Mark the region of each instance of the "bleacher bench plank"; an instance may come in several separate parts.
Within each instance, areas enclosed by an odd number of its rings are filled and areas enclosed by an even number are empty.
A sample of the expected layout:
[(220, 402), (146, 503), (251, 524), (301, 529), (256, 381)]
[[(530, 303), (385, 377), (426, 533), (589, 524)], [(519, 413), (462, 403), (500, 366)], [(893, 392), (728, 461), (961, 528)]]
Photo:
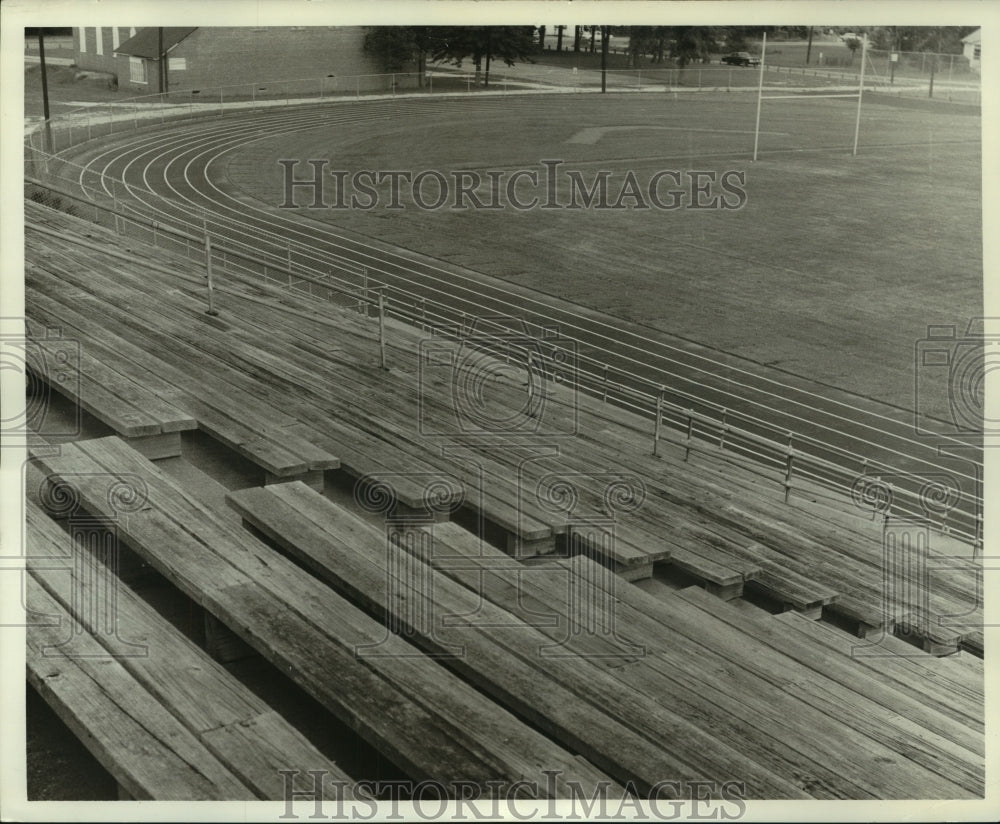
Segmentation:
[[(386, 539), (377, 529), (300, 484), (293, 483), (231, 493), (229, 499), (245, 519), (357, 602), (388, 612), (404, 623), (413, 613), (412, 599), (422, 606), (415, 611), (435, 615), (476, 615), (474, 630), (450, 629), (436, 620), (432, 631), (413, 626), (428, 651), (445, 652), (453, 645), (462, 645), (465, 653), (453, 663), (503, 702), (534, 714), (533, 721), (557, 736), (577, 738), (586, 746), (585, 755), (614, 776), (626, 776), (641, 784), (669, 771), (689, 777), (693, 772), (720, 777), (740, 774), (760, 797), (803, 797), (803, 790), (766, 766), (739, 755), (730, 743), (711, 738), (647, 696), (622, 689), (618, 681), (599, 669), (590, 669), (569, 657), (537, 655), (540, 646), (551, 646), (551, 640), (496, 606), (411, 558), (417, 577), (431, 581), (429, 592), (408, 590), (405, 604), (386, 592)], [(685, 735), (691, 745), (668, 756), (660, 741)]]
[[(113, 581), (115, 618), (124, 638), (103, 633), (95, 635), (83, 616), (75, 615), (84, 628), (103, 648), (107, 657), (115, 657), (137, 682), (199, 739), (212, 753), (260, 799), (283, 800), (284, 785), (279, 769), (326, 769), (331, 779), (350, 781), (349, 776), (317, 750), (307, 739), (222, 667), (170, 625), (121, 580)], [(80, 575), (78, 560), (72, 568), (59, 569), (50, 562), (65, 557), (70, 537), (30, 500), (26, 508), (29, 565), (33, 577), (64, 610), (97, 603), (108, 594), (100, 592), (101, 575)], [(336, 799), (334, 788), (324, 784), (323, 797)], [(136, 655), (133, 644), (146, 646), (145, 654)], [(85, 562), (95, 566), (100, 562), (89, 558)], [(104, 578), (113, 574), (105, 570)]]
[[(114, 516), (107, 500), (107, 479), (126, 473), (138, 474), (147, 483), (149, 505), (123, 519), (119, 529), (125, 541), (175, 583), (414, 778), (508, 783), (547, 769), (562, 770), (556, 789), (565, 795), (567, 781), (575, 780), (590, 788), (609, 780), (603, 773), (549, 741), (408, 644), (270, 548), (206, 510), (155, 467), (116, 438), (103, 438), (64, 446), (60, 455), (38, 458), (45, 471), (75, 480), (87, 510), (106, 517)], [(382, 645), (385, 655), (357, 659), (356, 649)]]
[(136, 800), (249, 800), (255, 797), (198, 739), (159, 703), (119, 662), (107, 656), (106, 651), (92, 638), (78, 636), (74, 641), (79, 658), (60, 655), (58, 649), (67, 639), (71, 616), (29, 575), (27, 583), (28, 609), (58, 618), (60, 626), (30, 625), (27, 631), (27, 675), (30, 683), (124, 790)]

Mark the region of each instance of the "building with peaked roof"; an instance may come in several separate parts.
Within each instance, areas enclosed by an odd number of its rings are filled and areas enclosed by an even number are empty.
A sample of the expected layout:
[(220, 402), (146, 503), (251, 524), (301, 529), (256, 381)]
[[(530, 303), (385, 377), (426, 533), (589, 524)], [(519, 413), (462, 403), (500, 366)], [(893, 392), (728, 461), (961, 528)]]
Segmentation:
[[(198, 95), (227, 86), (233, 97), (271, 96), (288, 92), (345, 91), (389, 88), (391, 80), (363, 50), (364, 27), (291, 26), (287, 27), (246, 27), (162, 27), (163, 59), (158, 54), (161, 34), (158, 28), (94, 28), (74, 29), (74, 47), (78, 68), (115, 73), (120, 87), (136, 94), (160, 92), (160, 66), (165, 70), (165, 86), (168, 94)], [(410, 83), (396, 77), (398, 86), (417, 85), (415, 76)]]
[(112, 74), (117, 72), (115, 54), (120, 44), (135, 36), (138, 30), (133, 27), (82, 27), (72, 29), (73, 37), (74, 62), (79, 69), (83, 70), (104, 72)]
[(971, 70), (978, 73), (981, 68), (981, 29), (977, 29), (962, 39), (963, 49), (963, 54), (969, 61)]

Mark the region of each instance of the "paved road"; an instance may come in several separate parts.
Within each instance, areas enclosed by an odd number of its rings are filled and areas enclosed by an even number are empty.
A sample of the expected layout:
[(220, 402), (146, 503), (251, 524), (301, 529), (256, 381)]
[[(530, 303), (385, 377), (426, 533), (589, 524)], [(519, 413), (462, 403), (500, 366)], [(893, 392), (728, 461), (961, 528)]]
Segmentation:
[[(938, 446), (949, 441), (964, 457), (971, 453), (954, 438), (917, 437), (912, 413), (720, 352), (416, 253), (394, 247), (385, 241), (351, 233), (248, 199), (225, 179), (225, 160), (255, 138), (326, 126), (335, 131), (337, 124), (367, 122), (376, 130), (380, 121), (405, 117), (433, 117), (437, 107), (454, 104), (425, 99), (408, 103), (388, 100), (233, 114), (217, 121), (200, 121), (163, 130), (133, 133), (116, 142), (73, 152), (91, 170), (128, 183), (129, 196), (166, 221), (181, 224), (202, 213), (212, 214), (212, 233), (239, 240), (264, 252), (288, 246), (294, 265), (354, 272), (366, 267), (370, 278), (388, 284), (394, 305), (421, 299), (439, 306), (440, 318), (460, 322), (470, 317), (504, 315), (523, 319), (532, 330), (556, 326), (562, 335), (574, 338), (580, 362), (602, 379), (605, 365), (612, 381), (645, 395), (632, 400), (652, 418), (655, 395), (663, 385), (667, 401), (719, 419), (725, 409), (725, 422), (785, 443), (790, 432), (796, 449), (844, 467), (835, 480), (827, 470), (820, 474), (846, 490), (861, 473), (886, 477), (899, 487), (916, 493), (929, 480), (957, 486), (963, 495), (952, 521), (970, 533), (981, 457), (971, 449), (975, 461), (940, 456)], [(930, 488), (931, 498), (942, 491)], [(119, 189), (119, 202), (127, 198)]]

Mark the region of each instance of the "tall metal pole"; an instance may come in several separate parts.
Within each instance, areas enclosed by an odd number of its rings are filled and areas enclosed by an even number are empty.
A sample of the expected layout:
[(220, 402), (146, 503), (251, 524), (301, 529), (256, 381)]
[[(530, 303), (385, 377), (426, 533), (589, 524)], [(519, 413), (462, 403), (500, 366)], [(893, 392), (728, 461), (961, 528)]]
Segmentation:
[(601, 62), (601, 92), (606, 93), (606, 81), (607, 61), (609, 44), (608, 43), (609, 38), (608, 34), (609, 26), (602, 26)]
[(766, 32), (763, 33), (761, 60), (759, 71), (759, 78), (757, 106), (753, 156), (753, 160), (756, 161), (758, 157), (759, 131), (762, 99), (762, 92), (765, 63), (766, 49)]
[[(43, 113), (46, 142), (46, 151), (51, 152), (52, 148), (52, 140), (49, 103), (47, 81), (47, 71), (44, 48), (44, 37), (42, 29), (39, 27), (38, 34), (40, 64), (40, 73), (42, 86), (43, 108)], [(85, 29), (81, 28), (80, 33), (81, 38), (85, 37)]]
[(865, 33), (862, 45), (862, 59), (859, 80), (858, 103), (852, 156), (856, 156), (858, 146), (863, 94), (864, 87), (865, 67), (867, 56), (868, 35)]

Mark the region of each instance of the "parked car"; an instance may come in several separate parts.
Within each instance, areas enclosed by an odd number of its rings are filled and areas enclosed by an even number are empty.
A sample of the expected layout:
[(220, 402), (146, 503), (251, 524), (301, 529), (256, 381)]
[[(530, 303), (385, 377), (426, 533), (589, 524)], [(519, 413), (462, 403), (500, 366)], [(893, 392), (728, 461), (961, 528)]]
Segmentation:
[(744, 51), (730, 53), (722, 57), (722, 63), (739, 66), (759, 66), (761, 61), (758, 57), (754, 56), (749, 53)]

